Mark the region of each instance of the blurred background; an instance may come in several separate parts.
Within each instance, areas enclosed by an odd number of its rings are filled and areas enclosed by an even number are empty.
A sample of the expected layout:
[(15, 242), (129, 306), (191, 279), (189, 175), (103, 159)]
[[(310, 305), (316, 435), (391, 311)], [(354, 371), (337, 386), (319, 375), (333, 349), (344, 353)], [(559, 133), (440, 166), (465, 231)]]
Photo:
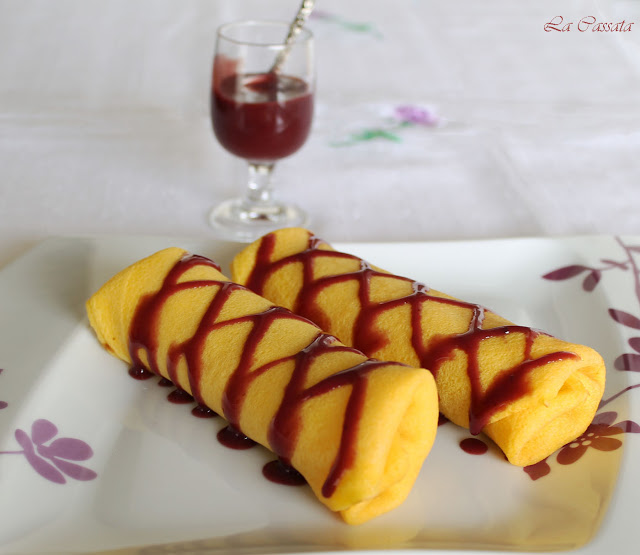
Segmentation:
[[(640, 202), (640, 4), (637, 0), (509, 2), (505, 0), (472, 1), (398, 0), (391, 2), (319, 0), (308, 26), (316, 36), (318, 91), (313, 133), (302, 150), (277, 165), (277, 190), (281, 197), (298, 202), (311, 213), (310, 228), (331, 241), (461, 240), (513, 236), (637, 233)], [(216, 27), (224, 22), (246, 18), (291, 20), (298, 7), (298, 0), (0, 0), (0, 268), (43, 238), (55, 235), (147, 234), (213, 236), (206, 215), (212, 205), (243, 190), (246, 165), (223, 150), (213, 137), (209, 113), (209, 90)], [(625, 21), (628, 31), (597, 32), (597, 23)], [(572, 24), (567, 31), (544, 30), (546, 23)]]

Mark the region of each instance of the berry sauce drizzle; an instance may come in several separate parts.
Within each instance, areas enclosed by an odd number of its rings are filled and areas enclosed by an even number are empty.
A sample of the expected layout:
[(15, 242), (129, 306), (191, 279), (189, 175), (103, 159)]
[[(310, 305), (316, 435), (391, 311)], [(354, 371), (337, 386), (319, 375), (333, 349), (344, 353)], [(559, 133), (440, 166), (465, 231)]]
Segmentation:
[(231, 425), (227, 426), (222, 428), (217, 434), (218, 441), (223, 445), (229, 448), (237, 450), (244, 450), (249, 449), (255, 446), (256, 442), (246, 436), (236, 429)]
[(485, 454), (488, 450), (488, 445), (483, 441), (477, 438), (476, 437), (462, 439), (459, 444), (461, 449), (465, 452), (472, 455), (481, 455)]
[(145, 381), (154, 377), (155, 374), (147, 370), (141, 366), (132, 366), (129, 370), (129, 375), (133, 378), (139, 381)]
[[(296, 313), (311, 320), (324, 330), (332, 331), (332, 322), (318, 306), (318, 297), (327, 288), (336, 284), (356, 281), (358, 285), (358, 298), (361, 309), (353, 325), (353, 346), (372, 358), (389, 341), (374, 325), (380, 314), (401, 306), (410, 306), (411, 344), (422, 368), (429, 369), (436, 378), (443, 363), (453, 358), (458, 350), (464, 352), (467, 358), (467, 373), (471, 388), (469, 416), (469, 429), (474, 436), (480, 433), (493, 415), (509, 404), (529, 393), (527, 377), (535, 369), (549, 363), (577, 357), (574, 353), (559, 351), (532, 359), (531, 351), (536, 337), (543, 333), (524, 326), (507, 325), (486, 329), (482, 327), (486, 312), (483, 306), (429, 293), (429, 288), (423, 284), (407, 278), (390, 274), (376, 269), (364, 260), (349, 254), (327, 249), (327, 243), (310, 234), (307, 249), (272, 262), (277, 237), (275, 233), (262, 236), (257, 250), (255, 263), (246, 285), (258, 294), (263, 294), (267, 283), (272, 275), (290, 263), (302, 266), (303, 283), (291, 309)], [(483, 341), (497, 337), (505, 337), (511, 334), (522, 334), (525, 340), (523, 361), (499, 375), (486, 390), (482, 387), (479, 364), (479, 350)], [(435, 302), (469, 310), (471, 314), (468, 329), (463, 333), (440, 337), (425, 346), (422, 316), (423, 305), (427, 302)], [(371, 283), (373, 278), (380, 276), (410, 283), (413, 291), (408, 295), (382, 302), (371, 301)], [(315, 261), (321, 259), (349, 259), (357, 262), (359, 267), (354, 271), (314, 278)]]
[[(365, 398), (368, 373), (379, 366), (390, 364), (374, 360), (368, 360), (308, 386), (308, 375), (315, 359), (326, 354), (339, 351), (358, 352), (337, 342), (335, 338), (318, 330), (317, 335), (306, 348), (294, 355), (271, 361), (255, 368), (256, 352), (269, 329), (277, 321), (283, 319), (297, 320), (309, 324), (307, 320), (281, 307), (271, 307), (262, 312), (218, 322), (218, 317), (234, 292), (247, 289), (235, 283), (216, 279), (179, 281), (187, 271), (196, 266), (209, 266), (219, 271), (219, 267), (209, 259), (195, 255), (187, 255), (175, 263), (167, 275), (160, 289), (142, 298), (137, 306), (129, 331), (129, 350), (132, 361), (131, 375), (137, 378), (158, 375), (168, 380), (178, 388), (167, 397), (173, 402), (196, 402), (198, 411), (216, 413), (207, 407), (200, 389), (204, 373), (203, 351), (207, 336), (219, 329), (245, 322), (252, 324), (238, 364), (229, 377), (222, 396), (222, 415), (230, 424), (218, 432), (218, 440), (225, 446), (236, 449), (247, 449), (256, 443), (245, 436), (239, 423), (247, 393), (254, 380), (285, 361), (294, 361), (294, 369), (279, 406), (269, 425), (268, 440), (270, 448), (278, 457), (278, 465), (272, 464), (262, 472), (266, 477), (280, 483), (300, 482), (291, 463), (301, 425), (301, 409), (308, 400), (346, 386), (350, 392), (344, 416), (344, 426), (336, 457), (321, 492), (327, 498), (334, 493), (344, 472), (350, 468), (355, 458), (355, 442)], [(167, 302), (172, 296), (184, 290), (209, 287), (217, 288), (215, 294), (191, 338), (182, 343), (171, 345), (167, 355), (167, 376), (162, 376), (158, 360), (159, 352), (158, 330), (161, 313)], [(183, 357), (187, 364), (188, 385), (179, 383), (177, 365)]]
[(198, 418), (205, 419), (218, 417), (217, 413), (211, 409), (202, 405), (198, 405), (191, 410), (192, 415)]
[(178, 388), (169, 393), (167, 398), (171, 403), (178, 404), (191, 404), (194, 400), (192, 396), (184, 390)]
[(269, 480), (275, 483), (292, 486), (298, 486), (306, 484), (306, 481), (303, 476), (292, 467), (281, 460), (277, 459), (269, 462), (264, 465), (262, 471), (264, 476)]

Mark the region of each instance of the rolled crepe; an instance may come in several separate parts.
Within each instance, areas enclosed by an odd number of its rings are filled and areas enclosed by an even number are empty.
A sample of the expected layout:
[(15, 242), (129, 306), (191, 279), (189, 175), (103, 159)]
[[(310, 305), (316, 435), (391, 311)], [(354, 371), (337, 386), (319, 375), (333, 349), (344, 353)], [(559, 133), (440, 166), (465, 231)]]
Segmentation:
[(316, 325), (228, 280), (211, 260), (171, 247), (142, 260), (118, 273), (87, 301), (88, 318), (102, 346), (128, 364), (155, 372), (191, 394), (197, 402), (225, 417), (236, 430), (268, 448), (302, 474), (320, 501), (350, 524), (358, 524), (396, 507), (406, 498), (433, 443), (438, 421), (437, 394), (432, 376), (427, 371), (392, 362), (373, 361), (320, 330)]
[(483, 431), (499, 446), (513, 465), (526, 466), (538, 462), (585, 431), (592, 420), (604, 391), (605, 367), (600, 355), (589, 347), (566, 342), (534, 329), (516, 325), (481, 306), (456, 299), (408, 278), (391, 274), (355, 256), (337, 251), (306, 229), (288, 228), (268, 234), (244, 249), (232, 261), (232, 278), (272, 301), (310, 319), (348, 345), (356, 347), (370, 357), (396, 361), (429, 369), (436, 379), (441, 413), (451, 421), (477, 434)]

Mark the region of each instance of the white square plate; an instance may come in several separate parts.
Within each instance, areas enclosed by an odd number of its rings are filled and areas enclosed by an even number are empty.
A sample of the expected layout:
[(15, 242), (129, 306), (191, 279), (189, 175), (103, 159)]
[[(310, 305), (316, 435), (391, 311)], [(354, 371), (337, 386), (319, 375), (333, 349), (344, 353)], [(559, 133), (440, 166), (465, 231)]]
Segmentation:
[[(217, 443), (216, 434), (224, 421), (193, 418), (189, 406), (170, 404), (158, 380), (132, 381), (122, 363), (105, 352), (93, 337), (84, 312), (84, 301), (105, 281), (128, 264), (172, 244), (215, 259), (225, 270), (240, 245), (194, 239), (129, 237), (49, 239), (0, 272), (0, 553), (63, 553), (76, 552), (285, 553), (387, 550), (394, 552), (552, 552), (576, 549), (579, 554), (637, 553), (634, 515), (639, 498), (640, 412), (640, 374), (640, 261), (640, 237), (587, 237), (427, 243), (334, 244), (339, 249), (356, 254), (377, 265), (463, 299), (483, 304), (514, 322), (542, 329), (569, 341), (591, 345), (603, 355), (609, 372), (603, 404), (588, 434), (528, 472), (508, 464), (488, 439), (482, 439), (490, 447), (484, 455), (467, 454), (459, 445), (470, 433), (449, 423), (441, 426), (433, 449), (408, 500), (397, 509), (357, 528), (345, 525), (316, 501), (308, 488), (279, 486), (264, 479), (260, 468), (273, 456), (263, 448), (234, 452)], [(547, 280), (541, 276), (570, 265), (576, 268), (555, 275), (566, 279)]]

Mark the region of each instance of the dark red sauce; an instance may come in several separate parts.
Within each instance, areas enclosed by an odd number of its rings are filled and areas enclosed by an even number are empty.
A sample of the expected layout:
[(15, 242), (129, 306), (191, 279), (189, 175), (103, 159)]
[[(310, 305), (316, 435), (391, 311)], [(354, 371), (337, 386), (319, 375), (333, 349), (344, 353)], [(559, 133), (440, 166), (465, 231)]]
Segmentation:
[(206, 419), (208, 418), (212, 418), (219, 417), (217, 413), (211, 409), (207, 407), (202, 405), (198, 405), (191, 410), (192, 415), (198, 418)]
[(459, 444), (462, 450), (469, 454), (476, 455), (480, 455), (485, 454), (488, 450), (488, 445), (483, 441), (477, 438), (466, 438), (461, 440)]
[(137, 380), (143, 381), (155, 377), (155, 374), (147, 370), (141, 366), (131, 366), (128, 372), (131, 377)]
[(264, 464), (262, 471), (265, 477), (272, 482), (284, 485), (297, 486), (304, 485), (307, 483), (304, 477), (290, 465), (284, 463), (279, 459)]
[(171, 381), (163, 377), (161, 378), (160, 378), (158, 382), (158, 386), (163, 387), (172, 387), (175, 385)]
[(274, 161), (293, 154), (303, 145), (310, 131), (313, 112), (313, 96), (307, 84), (300, 79), (276, 73), (254, 74), (241, 74), (233, 73), (218, 80), (214, 80), (211, 98), (211, 113), (214, 131), (222, 146), (236, 156), (254, 161)]
[(229, 425), (219, 430), (217, 438), (220, 443), (229, 448), (237, 450), (244, 450), (249, 449), (255, 446), (256, 442), (243, 434), (232, 426)]
[[(565, 352), (551, 353), (535, 359), (531, 358), (531, 348), (536, 337), (543, 332), (522, 326), (510, 325), (487, 329), (482, 328), (486, 309), (480, 305), (430, 294), (427, 286), (410, 279), (378, 271), (365, 261), (353, 255), (319, 248), (326, 243), (312, 235), (305, 250), (273, 262), (272, 258), (276, 240), (276, 234), (268, 234), (261, 239), (257, 253), (255, 265), (247, 281), (247, 286), (259, 294), (263, 294), (264, 286), (272, 274), (288, 264), (302, 264), (303, 284), (291, 308), (296, 313), (313, 321), (324, 329), (331, 330), (332, 326), (326, 315), (318, 306), (317, 299), (321, 292), (328, 287), (336, 284), (355, 280), (358, 284), (358, 296), (361, 309), (353, 328), (353, 346), (372, 358), (386, 344), (387, 338), (375, 328), (374, 324), (379, 314), (400, 306), (409, 306), (411, 311), (411, 343), (422, 367), (428, 369), (436, 376), (444, 362), (451, 359), (459, 349), (468, 356), (467, 371), (471, 386), (469, 425), (472, 434), (477, 435), (489, 421), (493, 415), (509, 404), (528, 393), (527, 377), (532, 370), (552, 362), (577, 357), (575, 353)], [(504, 337), (513, 333), (521, 333), (525, 338), (525, 354), (523, 362), (504, 372), (484, 392), (481, 385), (478, 357), (479, 349), (483, 341), (493, 337)], [(435, 302), (471, 310), (471, 315), (468, 330), (463, 333), (442, 337), (428, 345), (424, 345), (422, 323), (422, 309), (425, 302)], [(374, 276), (392, 277), (411, 284), (413, 291), (409, 295), (384, 302), (371, 302), (371, 281)], [(358, 262), (359, 268), (355, 271), (313, 279), (314, 262), (320, 258), (349, 259)]]
[[(294, 361), (294, 368), (280, 405), (268, 427), (268, 441), (271, 449), (279, 458), (283, 466), (290, 467), (300, 428), (300, 412), (305, 402), (337, 388), (348, 387), (350, 394), (344, 418), (344, 428), (336, 457), (322, 490), (323, 495), (330, 497), (338, 485), (343, 474), (353, 463), (355, 456), (355, 443), (366, 391), (368, 373), (376, 367), (390, 363), (370, 360), (330, 376), (312, 386), (307, 386), (307, 377), (314, 359), (327, 353), (339, 351), (358, 352), (337, 342), (334, 337), (318, 331), (316, 336), (307, 347), (294, 355), (271, 361), (259, 367), (255, 366), (255, 353), (268, 330), (277, 321), (284, 318), (310, 323), (305, 319), (281, 307), (271, 307), (263, 312), (218, 322), (217, 319), (233, 292), (244, 287), (230, 282), (214, 280), (180, 281), (181, 276), (194, 266), (203, 265), (220, 269), (211, 260), (195, 255), (188, 255), (177, 262), (167, 275), (159, 291), (143, 297), (138, 304), (130, 327), (129, 348), (134, 368), (142, 368), (143, 352), (151, 372), (160, 375), (158, 361), (158, 328), (160, 316), (165, 304), (173, 295), (185, 289), (215, 287), (219, 289), (203, 315), (193, 336), (182, 343), (172, 344), (167, 356), (167, 371), (171, 382), (177, 384), (177, 364), (182, 358), (186, 361), (190, 392), (189, 402), (195, 401), (198, 405), (194, 410), (203, 411), (207, 409), (200, 390), (201, 379), (206, 369), (203, 365), (202, 354), (207, 337), (218, 329), (247, 322), (252, 324), (238, 364), (231, 373), (222, 396), (222, 416), (230, 423), (217, 434), (219, 442), (230, 448), (243, 449), (253, 446), (255, 442), (245, 436), (239, 424), (245, 399), (253, 380), (285, 361)], [(272, 469), (265, 473), (278, 473)]]
[(181, 389), (176, 389), (167, 395), (167, 400), (172, 403), (177, 404), (188, 404), (194, 401), (193, 397), (185, 391)]

